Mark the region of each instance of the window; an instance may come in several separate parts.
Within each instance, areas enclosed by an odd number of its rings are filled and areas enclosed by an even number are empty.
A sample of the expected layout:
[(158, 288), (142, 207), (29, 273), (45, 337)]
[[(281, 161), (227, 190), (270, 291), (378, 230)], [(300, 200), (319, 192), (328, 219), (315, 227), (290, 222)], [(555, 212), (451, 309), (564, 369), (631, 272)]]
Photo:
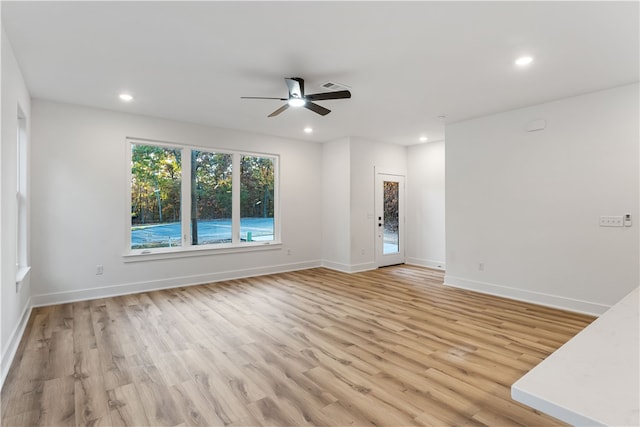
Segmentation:
[(247, 241), (263, 241), (274, 240), (274, 158), (249, 156), (242, 156), (241, 160), (240, 219), (240, 235)]
[(277, 241), (277, 156), (227, 151), (135, 140), (130, 140), (130, 206), (131, 210), (130, 249), (132, 253), (153, 253), (171, 251), (182, 251), (199, 248), (230, 248), (272, 243)]
[(233, 160), (231, 154), (222, 153), (191, 150), (191, 241), (193, 245), (202, 245), (232, 242), (232, 166)]
[(181, 217), (181, 149), (176, 148), (137, 144), (131, 144), (131, 249), (141, 249), (182, 246), (180, 223)]
[(30, 269), (28, 258), (28, 211), (27, 158), (27, 135), (26, 118), (19, 106), (18, 108), (17, 119), (16, 163), (16, 245), (15, 251), (16, 257), (16, 284), (22, 283)]

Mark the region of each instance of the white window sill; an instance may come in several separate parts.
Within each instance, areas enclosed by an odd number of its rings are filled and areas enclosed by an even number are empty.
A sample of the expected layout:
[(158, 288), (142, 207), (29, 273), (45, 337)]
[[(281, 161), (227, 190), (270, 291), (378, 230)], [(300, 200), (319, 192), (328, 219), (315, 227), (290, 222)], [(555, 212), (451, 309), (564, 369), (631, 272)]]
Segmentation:
[(30, 265), (25, 267), (19, 267), (16, 273), (16, 284), (20, 285), (27, 277), (28, 276), (31, 269)]
[(185, 247), (161, 248), (138, 250), (122, 255), (125, 263), (181, 258), (195, 257), (202, 256), (260, 251), (273, 250), (282, 248), (282, 242), (267, 241), (269, 242), (262, 242), (242, 243), (242, 245), (233, 246), (229, 244), (214, 246), (216, 247), (208, 246), (199, 247), (195, 246)]

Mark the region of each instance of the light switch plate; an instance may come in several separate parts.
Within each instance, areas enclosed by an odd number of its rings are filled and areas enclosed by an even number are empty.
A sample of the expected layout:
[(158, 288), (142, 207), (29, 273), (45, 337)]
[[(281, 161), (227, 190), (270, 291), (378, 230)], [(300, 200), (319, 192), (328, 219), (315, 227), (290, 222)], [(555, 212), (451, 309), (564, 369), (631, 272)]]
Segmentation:
[(623, 216), (600, 216), (599, 226), (603, 227), (623, 227), (624, 225)]

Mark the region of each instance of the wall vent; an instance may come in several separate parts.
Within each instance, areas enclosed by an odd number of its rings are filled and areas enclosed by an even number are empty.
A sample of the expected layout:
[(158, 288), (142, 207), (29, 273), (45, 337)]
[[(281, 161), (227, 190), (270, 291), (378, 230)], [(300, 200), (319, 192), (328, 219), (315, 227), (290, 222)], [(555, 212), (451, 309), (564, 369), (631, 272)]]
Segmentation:
[(320, 85), (321, 88), (330, 91), (350, 90), (350, 87), (346, 85), (333, 81), (326, 81)]

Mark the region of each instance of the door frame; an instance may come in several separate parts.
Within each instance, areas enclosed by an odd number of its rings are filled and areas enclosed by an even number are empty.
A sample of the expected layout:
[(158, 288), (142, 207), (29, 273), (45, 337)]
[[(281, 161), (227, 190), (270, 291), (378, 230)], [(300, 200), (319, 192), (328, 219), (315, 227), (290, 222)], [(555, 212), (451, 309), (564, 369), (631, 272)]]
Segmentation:
[[(405, 211), (406, 201), (406, 174), (396, 171), (379, 170), (375, 169), (374, 174), (375, 189), (374, 194), (375, 213), (374, 222), (375, 260), (376, 267), (381, 267), (405, 263), (406, 259), (406, 215)], [(384, 254), (383, 247), (384, 249), (383, 235), (380, 224), (383, 216), (383, 191), (382, 184), (384, 181), (399, 182), (399, 207), (398, 230), (399, 250), (397, 253), (389, 254)]]

